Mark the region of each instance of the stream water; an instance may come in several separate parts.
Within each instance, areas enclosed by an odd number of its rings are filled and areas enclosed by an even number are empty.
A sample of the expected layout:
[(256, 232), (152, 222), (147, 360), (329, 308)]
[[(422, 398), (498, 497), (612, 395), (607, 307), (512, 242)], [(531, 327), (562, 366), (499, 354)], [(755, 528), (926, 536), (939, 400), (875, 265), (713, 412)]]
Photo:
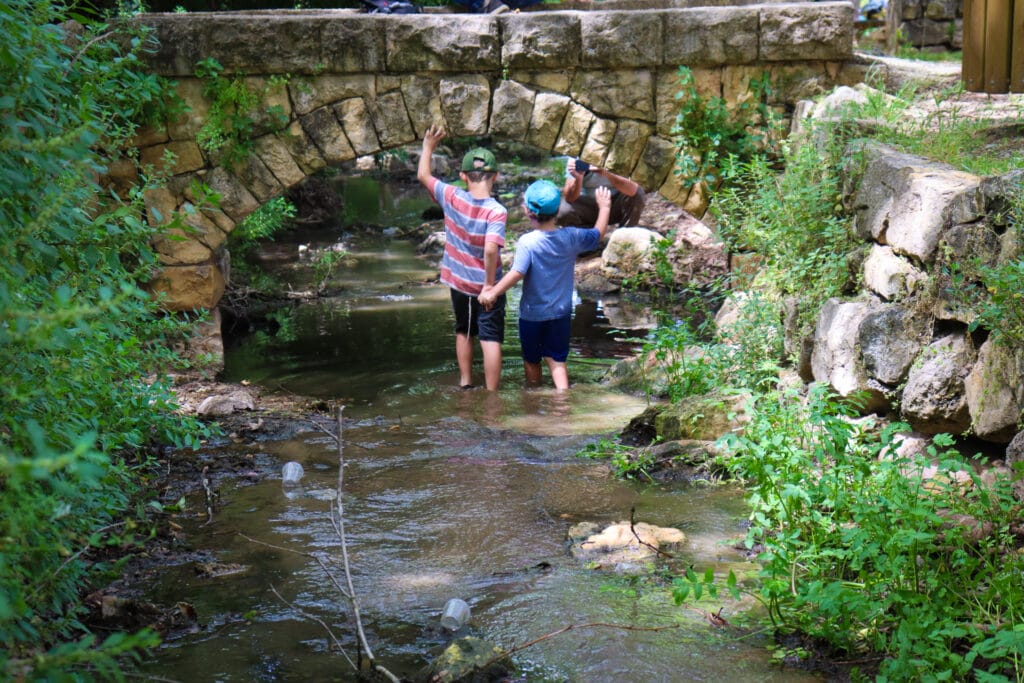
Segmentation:
[[(566, 529), (580, 521), (607, 523), (630, 519), (680, 529), (687, 535), (677, 565), (748, 575), (753, 568), (731, 544), (742, 535), (746, 511), (741, 492), (733, 487), (632, 482), (613, 479), (606, 465), (576, 456), (585, 445), (618, 432), (646, 406), (644, 399), (614, 393), (591, 381), (602, 369), (601, 362), (630, 352), (629, 332), (615, 332), (605, 315), (609, 302), (580, 301), (573, 331), (572, 389), (565, 395), (546, 389), (523, 390), (512, 314), (501, 390), (458, 390), (447, 289), (422, 283), (435, 275), (435, 267), (416, 256), (414, 244), (382, 239), (349, 242), (358, 262), (340, 271), (341, 295), (296, 307), (275, 332), (246, 335), (226, 351), (226, 378), (338, 401), (345, 405), (343, 502), (347, 552), (363, 621), (377, 660), (397, 675), (411, 676), (456, 637), (471, 634), (509, 649), (571, 625), (594, 624), (543, 640), (514, 655), (521, 681), (622, 682), (687, 681), (812, 681), (820, 678), (773, 665), (762, 638), (741, 628), (712, 628), (702, 611), (723, 609), (722, 616), (741, 622), (739, 608), (728, 596), (677, 607), (663, 580), (637, 578), (580, 563), (567, 553)], [(357, 651), (351, 610), (314, 555), (322, 558), (342, 581), (342, 545), (330, 519), (331, 500), (339, 479), (336, 443), (322, 433), (306, 432), (287, 440), (217, 446), (206, 455), (245, 454), (266, 477), (222, 487), (212, 524), (200, 513), (182, 530), (189, 545), (223, 568), (239, 567), (212, 578), (188, 564), (168, 570), (150, 588), (152, 599), (164, 605), (187, 599), (196, 609), (201, 628), (166, 642), (143, 667), (144, 674), (177, 681), (350, 681), (358, 679), (346, 657), (331, 648), (332, 633), (352, 659)], [(320, 245), (337, 240), (336, 233), (296, 233), (275, 246), (274, 269), (293, 273), (298, 243)], [(382, 185), (377, 206), (395, 221), (414, 218), (423, 207)], [(472, 607), (468, 625), (453, 635), (438, 624), (443, 605), (456, 596)], [(279, 471), (289, 460), (300, 463), (306, 472), (300, 487), (283, 487)], [(189, 506), (206, 510), (199, 496)]]

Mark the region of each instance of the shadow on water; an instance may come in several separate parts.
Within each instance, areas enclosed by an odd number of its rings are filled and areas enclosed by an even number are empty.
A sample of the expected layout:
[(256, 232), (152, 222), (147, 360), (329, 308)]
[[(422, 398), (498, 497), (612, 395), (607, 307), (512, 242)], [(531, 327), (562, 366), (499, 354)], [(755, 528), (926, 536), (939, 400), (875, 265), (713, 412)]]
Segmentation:
[[(651, 485), (614, 479), (605, 465), (575, 456), (587, 444), (613, 435), (646, 406), (643, 399), (614, 393), (587, 379), (589, 370), (582, 362), (569, 364), (574, 386), (568, 393), (522, 388), (515, 328), (510, 328), (502, 390), (494, 392), (458, 390), (447, 289), (422, 283), (436, 273), (406, 242), (375, 241), (357, 246), (358, 264), (345, 270), (343, 294), (297, 307), (277, 335), (256, 334), (237, 341), (227, 352), (227, 377), (345, 403), (344, 500), (347, 547), (367, 634), (378, 660), (398, 675), (411, 676), (458, 635), (475, 635), (508, 649), (573, 624), (614, 624), (629, 628), (589, 627), (547, 639), (515, 655), (520, 680), (589, 682), (718, 681), (810, 681), (818, 678), (774, 667), (759, 637), (737, 629), (713, 629), (699, 610), (719, 610), (739, 622), (739, 607), (728, 598), (702, 602), (697, 610), (675, 605), (664, 581), (619, 574), (575, 560), (567, 551), (567, 528), (581, 521), (608, 523), (630, 519), (680, 529), (688, 536), (675, 563), (750, 576), (753, 568), (733, 543), (742, 535), (746, 510), (740, 490), (727, 486)], [(158, 603), (192, 602), (202, 628), (167, 642), (143, 668), (149, 674), (179, 681), (356, 681), (352, 667), (332, 648), (326, 625), (354, 659), (357, 648), (348, 606), (310, 553), (322, 558), (341, 579), (341, 544), (329, 517), (338, 478), (337, 449), (326, 434), (307, 432), (287, 440), (248, 445), (230, 443), (203, 454), (210, 458), (244, 454), (265, 476), (253, 484), (223, 485), (212, 524), (199, 514), (183, 531), (191, 546), (212, 563), (238, 571), (200, 574), (193, 562), (170, 570), (149, 588)], [(600, 302), (579, 302), (572, 358), (611, 359), (628, 351), (628, 333), (610, 330)], [(468, 625), (453, 635), (438, 624), (442, 606), (456, 596), (472, 606)], [(306, 474), (298, 487), (282, 486), (281, 466), (290, 460), (302, 464)], [(205, 511), (205, 502), (196, 498), (190, 508)], [(668, 626), (662, 631), (628, 630)]]

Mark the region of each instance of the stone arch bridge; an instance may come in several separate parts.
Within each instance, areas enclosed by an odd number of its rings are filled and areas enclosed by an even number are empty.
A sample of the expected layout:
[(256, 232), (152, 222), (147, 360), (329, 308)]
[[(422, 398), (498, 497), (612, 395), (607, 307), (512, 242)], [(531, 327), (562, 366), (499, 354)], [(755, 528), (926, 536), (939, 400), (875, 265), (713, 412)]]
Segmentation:
[[(171, 178), (166, 188), (147, 193), (149, 221), (166, 224), (177, 214), (191, 229), (157, 240), (163, 271), (150, 287), (165, 296), (165, 308), (181, 311), (216, 308), (226, 286), (221, 256), (226, 235), (252, 211), (326, 166), (416, 142), (431, 123), (441, 123), (451, 135), (487, 135), (524, 142), (559, 155), (574, 155), (628, 176), (680, 205), (696, 201), (675, 175), (673, 139), (679, 66), (693, 68), (698, 89), (735, 103), (743, 97), (750, 79), (768, 70), (776, 87), (776, 105), (785, 113), (797, 101), (842, 83), (862, 82), (865, 68), (852, 59), (855, 10), (850, 2), (801, 2), (753, 5), (632, 10), (546, 10), (498, 15), (435, 13), (393, 16), (369, 15), (350, 10), (142, 15), (139, 21), (153, 28), (160, 45), (151, 62), (155, 72), (173, 80), (187, 110), (177, 119), (140, 131), (135, 141), (143, 161), (164, 169)], [(204, 94), (204, 82), (195, 76), (197, 63), (212, 58), (262, 96), (261, 112), (272, 107), (278, 116), (256, 116), (250, 156), (231, 166), (200, 148), (196, 137), (210, 116), (211, 102)], [(217, 209), (201, 205), (196, 180), (221, 196)], [(131, 183), (130, 173), (120, 179), (114, 166), (111, 182)]]

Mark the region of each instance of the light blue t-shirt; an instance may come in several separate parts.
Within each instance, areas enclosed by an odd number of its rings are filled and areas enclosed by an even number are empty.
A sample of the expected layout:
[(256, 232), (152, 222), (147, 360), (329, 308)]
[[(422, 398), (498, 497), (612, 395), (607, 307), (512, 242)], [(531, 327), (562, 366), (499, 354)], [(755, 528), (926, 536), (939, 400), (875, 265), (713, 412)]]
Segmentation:
[(537, 322), (561, 318), (571, 315), (574, 280), (574, 268), (577, 255), (598, 248), (601, 233), (595, 228), (564, 227), (550, 231), (534, 230), (518, 238), (512, 269), (523, 274), (522, 293), (520, 298), (519, 315), (521, 319)]

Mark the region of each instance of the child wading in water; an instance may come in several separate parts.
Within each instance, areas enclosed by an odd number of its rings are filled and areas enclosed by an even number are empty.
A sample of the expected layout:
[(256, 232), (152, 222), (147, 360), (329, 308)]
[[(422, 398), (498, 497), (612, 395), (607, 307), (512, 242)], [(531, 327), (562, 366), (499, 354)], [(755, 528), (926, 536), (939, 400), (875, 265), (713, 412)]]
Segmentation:
[(502, 364), (501, 345), (504, 340), (505, 302), (503, 296), (492, 300), (492, 305), (483, 310), (476, 297), (488, 285), (492, 285), (501, 274), (500, 250), (503, 245), (507, 213), (506, 209), (491, 196), (498, 172), (495, 156), (488, 150), (480, 148), (470, 150), (463, 159), (459, 176), (467, 186), (466, 190), (441, 181), (431, 174), (431, 158), (439, 143), (446, 135), (442, 128), (432, 125), (424, 135), (417, 177), (443, 210), (446, 236), (446, 244), (441, 265), (440, 280), (449, 287), (455, 321), (456, 349), (461, 388), (471, 388), (474, 348), (473, 337), (479, 338), (482, 351), (486, 389), (498, 389)]
[(600, 187), (595, 194), (599, 212), (594, 228), (570, 227), (558, 228), (556, 219), (561, 202), (561, 192), (551, 181), (539, 180), (530, 185), (524, 196), (524, 207), (534, 229), (518, 239), (513, 263), (510, 271), (493, 286), (484, 288), (478, 299), (485, 309), (495, 304), (506, 291), (522, 280), (523, 288), (519, 310), (519, 333), (527, 385), (538, 385), (542, 378), (542, 359), (546, 361), (556, 389), (567, 389), (569, 384), (566, 362), (569, 350), (575, 260), (578, 254), (595, 250), (607, 231), (611, 205), (610, 190)]

